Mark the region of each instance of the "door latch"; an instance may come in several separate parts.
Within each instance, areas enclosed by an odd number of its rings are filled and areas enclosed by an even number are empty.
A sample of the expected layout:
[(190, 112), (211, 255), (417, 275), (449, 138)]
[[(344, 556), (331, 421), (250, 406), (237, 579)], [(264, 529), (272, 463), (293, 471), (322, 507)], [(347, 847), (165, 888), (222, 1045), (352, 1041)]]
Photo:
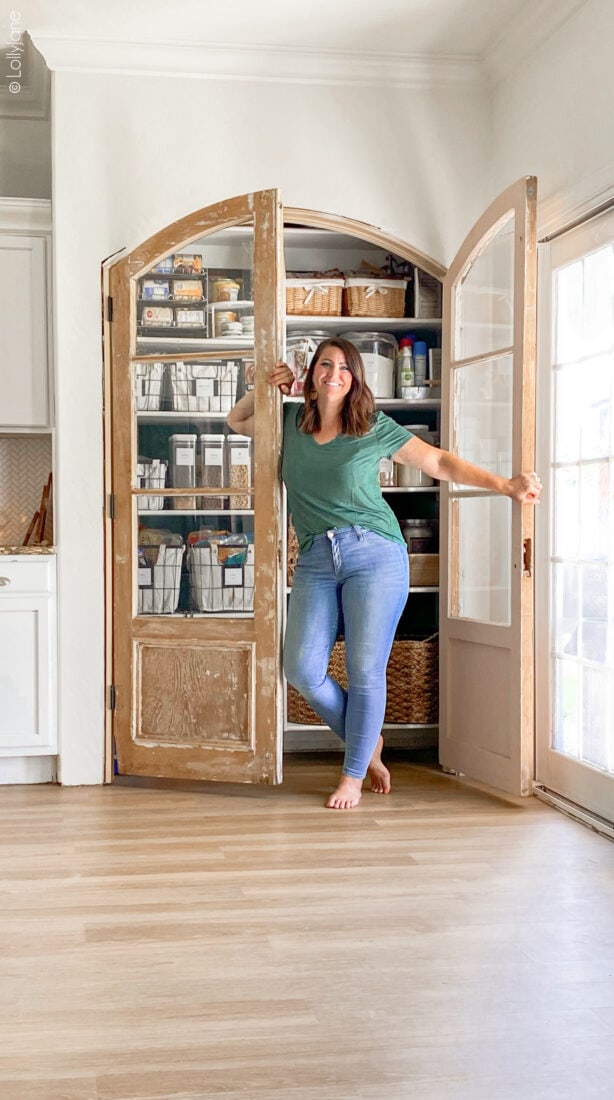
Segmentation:
[(532, 577), (533, 573), (532, 550), (532, 537), (528, 537), (523, 540), (523, 566), (522, 575), (526, 577)]

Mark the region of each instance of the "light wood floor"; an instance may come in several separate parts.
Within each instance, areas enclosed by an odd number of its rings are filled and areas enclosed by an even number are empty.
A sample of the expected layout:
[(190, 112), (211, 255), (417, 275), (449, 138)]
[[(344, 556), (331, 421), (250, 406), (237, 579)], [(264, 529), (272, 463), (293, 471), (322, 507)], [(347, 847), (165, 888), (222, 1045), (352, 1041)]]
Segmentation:
[(359, 810), (340, 814), (321, 808), (337, 768), (303, 761), (288, 764), (283, 788), (150, 789), (130, 787), (64, 789), (51, 787), (3, 788), (0, 795), (1, 861), (0, 1100), (437, 1100), (611, 1100), (614, 1095), (614, 845), (533, 799), (524, 809), (464, 788), (456, 781), (407, 762), (395, 765), (393, 796), (366, 795)]

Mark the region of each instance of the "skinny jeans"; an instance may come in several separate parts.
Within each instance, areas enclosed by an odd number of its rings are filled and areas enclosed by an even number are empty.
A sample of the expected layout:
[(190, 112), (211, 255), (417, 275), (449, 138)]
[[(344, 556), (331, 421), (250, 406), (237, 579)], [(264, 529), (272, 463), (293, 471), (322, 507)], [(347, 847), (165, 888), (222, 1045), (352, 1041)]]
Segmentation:
[[(396, 628), (407, 599), (409, 579), (407, 550), (405, 546), (359, 526), (332, 529), (315, 537), (309, 549), (299, 555), (290, 598), (284, 652), (284, 669), (287, 680), (298, 690), (321, 718), (345, 743), (343, 774), (360, 779), (364, 778), (382, 728), (386, 702), (386, 669)], [(348, 683), (346, 692), (327, 672), (331, 652), (339, 632), (344, 634)]]

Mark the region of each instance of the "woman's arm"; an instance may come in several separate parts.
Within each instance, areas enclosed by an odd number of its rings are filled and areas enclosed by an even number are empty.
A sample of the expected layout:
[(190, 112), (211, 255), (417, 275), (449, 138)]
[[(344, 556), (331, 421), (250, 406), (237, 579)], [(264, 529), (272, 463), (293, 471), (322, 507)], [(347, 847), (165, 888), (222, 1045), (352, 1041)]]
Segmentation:
[(435, 479), (455, 482), (459, 484), (487, 489), (510, 497), (522, 503), (536, 504), (542, 489), (541, 481), (535, 473), (522, 473), (509, 478), (489, 472), (447, 451), (434, 447), (414, 435), (392, 457), (393, 461), (398, 463), (412, 465)]
[[(233, 431), (253, 438), (255, 430), (254, 413), (254, 389), (246, 393), (235, 405), (226, 417), (226, 422)], [(282, 392), (288, 395), (295, 377), (287, 364), (279, 363), (268, 373), (268, 383), (274, 386), (279, 386)]]

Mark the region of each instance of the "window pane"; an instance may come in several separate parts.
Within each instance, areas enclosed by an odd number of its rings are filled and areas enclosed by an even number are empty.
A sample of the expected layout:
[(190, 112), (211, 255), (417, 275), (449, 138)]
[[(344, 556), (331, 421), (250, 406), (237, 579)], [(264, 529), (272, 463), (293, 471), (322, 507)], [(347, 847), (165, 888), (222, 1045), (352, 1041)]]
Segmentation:
[(511, 620), (511, 499), (504, 497), (464, 497), (453, 501), (453, 519), (450, 535), (452, 542), (449, 555), (452, 571), (450, 587), (450, 617), (468, 618), (487, 623), (507, 625)]
[(582, 685), (582, 740), (581, 759), (601, 768), (607, 767), (613, 732), (608, 726), (608, 675), (603, 671), (584, 666)]
[(466, 459), (502, 476), (512, 476), (512, 356), (506, 356), (453, 369), (453, 375), (455, 420), (453, 427), (452, 450)]
[(579, 551), (579, 471), (577, 467), (565, 467), (555, 470), (554, 476), (554, 497), (555, 501), (554, 518), (554, 555), (558, 557), (577, 558)]
[(566, 463), (576, 461), (580, 453), (580, 432), (581, 418), (579, 414), (579, 402), (580, 398), (576, 366), (570, 365), (557, 371), (554, 377), (556, 414), (554, 420), (554, 461)]
[(580, 743), (578, 717), (579, 689), (579, 667), (574, 661), (556, 660), (555, 665), (555, 703), (554, 712), (555, 718), (553, 734), (553, 748), (573, 757), (578, 757)]
[(578, 624), (579, 614), (578, 609), (580, 568), (574, 564), (554, 564), (554, 605), (553, 627), (554, 649), (558, 655), (577, 656), (579, 653), (579, 629)]
[(456, 288), (456, 325), (454, 359), (463, 359), (511, 346), (513, 342), (514, 268), (514, 243), (515, 215), (511, 211), (480, 254), (474, 259)]

